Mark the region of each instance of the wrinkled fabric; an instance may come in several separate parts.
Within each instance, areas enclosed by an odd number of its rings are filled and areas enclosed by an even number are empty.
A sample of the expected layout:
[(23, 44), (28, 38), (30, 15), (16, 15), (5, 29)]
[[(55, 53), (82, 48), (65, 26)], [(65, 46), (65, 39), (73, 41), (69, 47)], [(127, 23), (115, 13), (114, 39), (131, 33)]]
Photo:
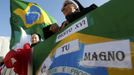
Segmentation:
[[(27, 75), (28, 69), (28, 63), (32, 62), (31, 61), (31, 54), (32, 50), (29, 43), (27, 43), (23, 46), (24, 47), (16, 50), (12, 50), (9, 52), (8, 53), (5, 58), (4, 61), (5, 66), (8, 68), (14, 68), (14, 72), (20, 75)], [(17, 61), (13, 64), (11, 59), (13, 58)]]

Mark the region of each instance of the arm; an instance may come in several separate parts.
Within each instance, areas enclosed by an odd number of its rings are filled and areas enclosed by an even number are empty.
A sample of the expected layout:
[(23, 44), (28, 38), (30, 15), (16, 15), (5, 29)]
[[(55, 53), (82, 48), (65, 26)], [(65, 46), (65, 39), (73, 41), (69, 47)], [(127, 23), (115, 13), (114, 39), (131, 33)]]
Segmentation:
[(57, 32), (58, 32), (59, 28), (57, 24), (55, 23), (53, 24), (52, 24), (44, 28), (43, 27), (44, 38), (46, 39), (53, 35)]
[(4, 59), (4, 63), (7, 68), (12, 68), (15, 62), (16, 61), (12, 61), (14, 57), (14, 60), (16, 56), (16, 52), (13, 50), (12, 50), (8, 52)]
[(64, 21), (61, 26), (60, 29), (61, 31), (63, 29), (69, 24), (68, 21)]

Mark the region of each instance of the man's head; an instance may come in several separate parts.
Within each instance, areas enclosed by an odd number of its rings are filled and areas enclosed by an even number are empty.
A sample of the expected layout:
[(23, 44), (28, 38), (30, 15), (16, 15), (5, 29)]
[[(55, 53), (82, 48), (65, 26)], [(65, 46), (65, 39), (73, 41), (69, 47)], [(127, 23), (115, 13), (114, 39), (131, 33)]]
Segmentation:
[(61, 10), (65, 16), (69, 15), (69, 14), (73, 13), (80, 8), (78, 6), (74, 1), (70, 0), (65, 0), (65, 1)]
[(38, 34), (34, 33), (33, 35), (32, 33), (31, 40), (32, 44), (36, 44), (36, 43), (40, 42), (41, 38), (42, 37)]

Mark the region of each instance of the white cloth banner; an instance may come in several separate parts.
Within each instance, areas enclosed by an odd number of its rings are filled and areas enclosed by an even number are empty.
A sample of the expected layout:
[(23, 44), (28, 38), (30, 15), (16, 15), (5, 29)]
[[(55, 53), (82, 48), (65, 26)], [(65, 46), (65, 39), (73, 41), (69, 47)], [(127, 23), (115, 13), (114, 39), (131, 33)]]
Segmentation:
[[(59, 66), (61, 67), (56, 67), (50, 70), (50, 75), (52, 75), (56, 73), (62, 73), (66, 73), (70, 75), (92, 75), (80, 69), (73, 67), (63, 66)], [(61, 75), (62, 74), (60, 74), (60, 75)]]
[(84, 47), (83, 60), (81, 62), (81, 66), (96, 67), (107, 67), (122, 68), (127, 68), (131, 69), (132, 67), (131, 60), (130, 45), (130, 41), (128, 40), (122, 40), (120, 41), (116, 41), (103, 43), (95, 44), (87, 45)]
[(78, 39), (76, 40), (74, 40), (63, 45), (57, 49), (55, 56), (56, 57), (66, 54), (68, 54), (79, 50), (79, 43)]
[(48, 75), (48, 70), (50, 67), (52, 63), (52, 60), (49, 55), (45, 60), (41, 66), (40, 70), (38, 71), (38, 75)]
[(87, 17), (86, 17), (82, 19), (71, 26), (61, 33), (57, 35), (57, 37), (56, 42), (57, 42), (72, 34), (79, 31), (88, 27), (88, 24)]

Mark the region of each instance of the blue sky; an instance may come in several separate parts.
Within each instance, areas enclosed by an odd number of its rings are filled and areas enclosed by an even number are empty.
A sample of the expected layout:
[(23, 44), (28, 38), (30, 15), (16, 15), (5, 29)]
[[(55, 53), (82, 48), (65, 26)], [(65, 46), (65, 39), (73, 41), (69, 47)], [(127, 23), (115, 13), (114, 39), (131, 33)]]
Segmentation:
[[(56, 19), (59, 25), (65, 20), (64, 17), (64, 16), (61, 11), (61, 8), (64, 0), (25, 0), (23, 1), (28, 1), (37, 3), (38, 4), (52, 16)], [(9, 36), (9, 38), (11, 34), (10, 23), (9, 19), (10, 17), (10, 0), (0, 0), (0, 11), (1, 9), (0, 16), (0, 36)], [(93, 3), (98, 3), (96, 4), (101, 5), (104, 1), (108, 1), (106, 0), (79, 0), (83, 6), (87, 7), (88, 6)]]

